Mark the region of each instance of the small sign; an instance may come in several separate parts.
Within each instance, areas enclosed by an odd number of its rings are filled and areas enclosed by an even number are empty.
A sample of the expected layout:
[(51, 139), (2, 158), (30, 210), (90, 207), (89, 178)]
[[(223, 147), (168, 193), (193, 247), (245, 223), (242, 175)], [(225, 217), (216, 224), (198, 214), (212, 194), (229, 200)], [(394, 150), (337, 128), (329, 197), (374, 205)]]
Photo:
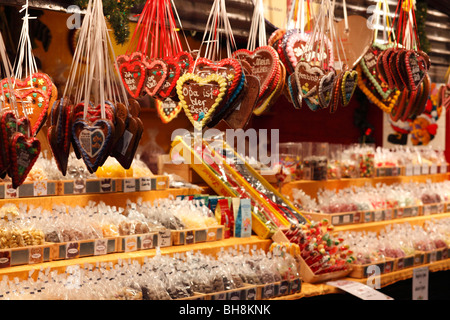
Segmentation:
[(7, 183), (4, 188), (5, 192), (4, 198), (7, 199), (11, 199), (18, 198), (19, 196), (19, 188), (15, 189), (13, 188), (11, 183)]
[(147, 177), (144, 177), (139, 179), (139, 190), (142, 191), (150, 191), (151, 189), (151, 178)]
[(335, 287), (347, 292), (363, 300), (392, 300), (394, 299), (386, 295), (367, 285), (358, 282), (345, 280), (339, 280), (335, 281), (330, 281), (325, 284)]
[(419, 165), (414, 165), (413, 168), (413, 175), (421, 175), (421, 166)]
[(125, 252), (137, 251), (137, 236), (129, 236), (125, 238)]
[(428, 291), (429, 275), (429, 271), (428, 267), (419, 267), (421, 268), (416, 268), (413, 270), (412, 299), (415, 300), (428, 300)]
[(128, 178), (123, 180), (124, 185), (123, 192), (135, 192), (136, 190), (136, 179), (132, 178)]
[(406, 165), (405, 168), (405, 176), (412, 176), (413, 174), (413, 169), (412, 165)]
[(39, 181), (34, 181), (33, 184), (33, 194), (35, 197), (38, 196), (46, 196), (47, 194), (47, 181), (41, 180)]
[(153, 248), (153, 240), (154, 234), (146, 234), (141, 237), (141, 248), (144, 249), (149, 249)]
[(103, 255), (107, 254), (107, 244), (108, 240), (104, 239), (96, 239), (94, 243), (94, 255)]

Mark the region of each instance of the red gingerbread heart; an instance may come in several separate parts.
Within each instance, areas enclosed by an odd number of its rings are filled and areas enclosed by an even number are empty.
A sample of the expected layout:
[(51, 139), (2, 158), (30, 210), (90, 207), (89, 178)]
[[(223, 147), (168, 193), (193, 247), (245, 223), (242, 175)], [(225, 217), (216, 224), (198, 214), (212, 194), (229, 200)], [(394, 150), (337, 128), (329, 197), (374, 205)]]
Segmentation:
[(169, 97), (174, 97), (176, 94), (176, 83), (181, 75), (181, 69), (180, 64), (175, 58), (167, 57), (163, 59), (167, 65), (167, 70), (168, 74), (161, 88), (158, 93), (158, 97), (162, 100)]
[(125, 88), (128, 93), (134, 98), (140, 97), (146, 77), (146, 72), (144, 64), (140, 58), (134, 58), (124, 55), (118, 57), (117, 61), (120, 75)]
[(144, 90), (149, 96), (153, 97), (157, 96), (157, 95), (165, 82), (168, 76), (168, 68), (167, 64), (164, 60), (155, 58), (154, 59), (148, 60), (143, 61), (144, 65), (146, 69), (146, 77), (144, 85)]
[(274, 48), (269, 46), (262, 46), (257, 48), (252, 52), (248, 50), (244, 49), (237, 50), (233, 53), (233, 57), (239, 60), (243, 60), (247, 61), (250, 65), (252, 69), (252, 75), (256, 76), (260, 81), (261, 84), (259, 98), (263, 97), (268, 89), (272, 84), (272, 82), (277, 73), (279, 67), (278, 62), (278, 55)]
[(28, 174), (32, 168), (39, 156), (41, 149), (40, 141), (33, 137), (28, 138), (20, 132), (17, 132), (12, 136), (10, 145), (11, 163), (9, 174), (12, 180), (13, 189), (17, 189), (25, 180)]

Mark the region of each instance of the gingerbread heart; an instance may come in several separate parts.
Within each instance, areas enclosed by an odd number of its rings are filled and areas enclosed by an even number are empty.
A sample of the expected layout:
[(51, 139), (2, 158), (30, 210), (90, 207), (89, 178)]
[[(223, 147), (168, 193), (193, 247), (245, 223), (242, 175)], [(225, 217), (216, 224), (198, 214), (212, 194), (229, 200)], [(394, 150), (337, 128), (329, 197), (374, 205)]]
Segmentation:
[(404, 79), (406, 83), (409, 90), (413, 91), (417, 90), (420, 84), (423, 80), (427, 72), (427, 62), (423, 56), (419, 55), (413, 50), (410, 50), (405, 53), (403, 62), (405, 66), (405, 70)]
[(127, 56), (123, 55), (118, 57), (118, 65), (119, 73), (121, 77), (122, 81), (127, 92), (134, 98), (138, 98), (141, 94), (146, 78), (146, 70), (144, 64), (141, 59), (136, 58), (132, 59)]
[(403, 57), (407, 50), (399, 49), (392, 54), (390, 59), (389, 64), (392, 75), (393, 80), (394, 80), (395, 87), (399, 89), (399, 90), (403, 90), (406, 86), (406, 85), (402, 77), (401, 62)]
[(175, 57), (175, 59), (178, 63), (180, 67), (180, 74), (182, 75), (186, 73), (190, 73), (193, 72), (194, 66), (194, 59), (192, 55), (188, 52), (184, 51), (180, 51)]
[(446, 109), (450, 107), (450, 84), (445, 84), (447, 85), (442, 85), (440, 89), (440, 103), (442, 107), (446, 108)]
[(237, 50), (233, 53), (233, 57), (239, 60), (243, 60), (247, 61), (250, 65), (252, 69), (252, 75), (256, 76), (260, 81), (261, 85), (259, 98), (263, 97), (268, 89), (271, 85), (274, 77), (276, 76), (278, 68), (278, 54), (272, 47), (268, 46), (260, 46), (252, 52), (248, 50), (244, 49)]
[(323, 76), (320, 80), (318, 89), (319, 91), (318, 95), (319, 99), (319, 104), (322, 109), (329, 108), (332, 97), (334, 84), (336, 75), (335, 71), (333, 70), (334, 71), (330, 71)]
[(291, 102), (293, 103), (295, 109), (300, 109), (302, 106), (302, 96), (299, 91), (297, 85), (296, 79), (294, 74), (291, 74), (288, 78), (287, 84)]
[[(330, 40), (327, 38), (323, 40), (318, 40), (311, 46), (316, 48), (317, 52), (311, 52), (310, 45), (310, 33), (301, 33), (299, 30), (298, 32), (290, 34), (287, 39), (285, 50), (287, 56), (287, 60), (294, 70), (297, 63), (302, 60), (310, 61), (314, 60), (325, 64), (324, 68), (326, 69), (330, 66), (334, 66), (334, 59), (333, 46)], [(321, 44), (325, 48), (320, 49)]]
[[(25, 111), (27, 116), (30, 120), (32, 126), (31, 133), (34, 137), (37, 134), (44, 124), (46, 120), (48, 115), (49, 103), (50, 101), (47, 94), (39, 88), (31, 88), (33, 89), (21, 90), (14, 90), (15, 98), (18, 103), (17, 107), (17, 111), (20, 116), (25, 116)], [(5, 96), (5, 108), (11, 110), (15, 109), (11, 104), (10, 89), (3, 89)]]
[(277, 52), (278, 50), (278, 48), (286, 32), (286, 30), (284, 29), (277, 29), (271, 34), (268, 40), (268, 45), (273, 47)]
[(162, 87), (166, 80), (168, 76), (168, 68), (167, 64), (164, 60), (155, 58), (154, 59), (148, 60), (143, 61), (144, 65), (146, 69), (146, 77), (144, 85), (144, 89), (147, 94), (152, 97), (156, 96)]
[(190, 73), (186, 73), (177, 81), (177, 92), (180, 103), (185, 112), (186, 115), (196, 129), (202, 129), (206, 123), (208, 123), (215, 111), (217, 107), (223, 100), (227, 87), (227, 82), (225, 78), (218, 74), (211, 74), (205, 77)]
[(91, 172), (95, 172), (100, 165), (104, 162), (108, 155), (107, 151), (109, 151), (111, 146), (113, 135), (114, 137), (114, 128), (111, 122), (105, 119), (100, 119), (92, 123), (83, 119), (78, 119), (72, 126), (72, 133), (76, 146), (80, 153), (86, 165), (90, 170)]
[(358, 72), (354, 70), (350, 71), (343, 71), (343, 75), (341, 85), (342, 106), (346, 106), (349, 104), (352, 97), (356, 89), (358, 80)]
[[(13, 79), (13, 85), (16, 90), (24, 90), (33, 88), (42, 90), (47, 97), (49, 101), (49, 105), (50, 107), (57, 98), (57, 88), (53, 83), (49, 75), (42, 73), (34, 73), (29, 76), (25, 79), (22, 80), (18, 79)], [(2, 80), (2, 86), (7, 89), (7, 79)]]
[(143, 133), (143, 124), (141, 120), (137, 117), (131, 117), (128, 122), (126, 129), (114, 148), (112, 154), (117, 160), (123, 168), (128, 169), (130, 168), (138, 147), (140, 141)]
[(163, 123), (168, 123), (177, 117), (180, 112), (182, 109), (181, 105), (177, 102), (170, 98), (160, 101), (156, 101), (156, 109), (159, 116)]
[(228, 85), (227, 92), (227, 96), (224, 100), (230, 105), (238, 95), (243, 86), (244, 74), (240, 62), (236, 59), (232, 58), (228, 58), (215, 62), (205, 58), (198, 58), (195, 63), (194, 73), (202, 76), (206, 76), (210, 74), (215, 73), (220, 75), (227, 79)]
[(181, 75), (181, 70), (180, 63), (172, 57), (167, 57), (163, 59), (167, 65), (167, 70), (168, 74), (161, 88), (158, 93), (158, 98), (164, 99), (176, 95), (176, 83)]
[(274, 86), (268, 92), (268, 96), (258, 100), (254, 113), (256, 115), (260, 115), (269, 110), (272, 105), (279, 97), (282, 93), (284, 89), (285, 85), (286, 73), (286, 69), (284, 65), (279, 60), (279, 70), (274, 80)]
[[(393, 108), (399, 103), (402, 91), (396, 90), (391, 91), (389, 96), (385, 98), (380, 95), (373, 84), (369, 79), (365, 77), (359, 76), (358, 79), (358, 86), (362, 92), (366, 95), (369, 100), (378, 107), (384, 112), (390, 114)], [(356, 70), (360, 76), (362, 74), (361, 65), (358, 65)]]
[(421, 85), (422, 89), (421, 96), (422, 97), (418, 98), (417, 105), (414, 111), (412, 116), (418, 116), (425, 112), (427, 103), (430, 95), (431, 89), (431, 79), (428, 73), (426, 75)]
[(345, 73), (346, 72), (342, 71), (335, 78), (335, 80), (333, 86), (332, 95), (330, 103), (330, 113), (335, 113), (339, 106), (342, 102), (342, 97), (343, 93), (342, 90), (342, 86), (343, 78)]
[(312, 111), (316, 111), (320, 107), (319, 96), (319, 88), (320, 82), (325, 73), (323, 69), (319, 67), (311, 65), (309, 62), (303, 61), (299, 61), (294, 72), (298, 89), (303, 101), (305, 102)]
[(19, 132), (17, 132), (12, 136), (10, 146), (11, 162), (10, 171), (9, 171), (12, 182), (13, 188), (16, 189), (24, 182), (28, 174), (32, 168), (34, 164), (38, 158), (41, 150), (41, 145), (39, 140), (33, 137), (27, 137)]
[(387, 85), (382, 81), (377, 69), (377, 62), (379, 57), (383, 51), (387, 49), (392, 46), (384, 46), (376, 44), (373, 44), (367, 51), (361, 60), (359, 65), (362, 71), (359, 73), (360, 77), (365, 76), (371, 83), (371, 84), (377, 92), (383, 99), (387, 99), (391, 94), (393, 90), (388, 89)]
[(17, 121), (14, 113), (10, 110), (2, 110), (0, 124), (1, 122), (0, 131), (1, 135), (0, 140), (1, 149), (0, 150), (0, 174), (3, 174), (9, 168), (10, 164), (10, 139), (17, 130)]

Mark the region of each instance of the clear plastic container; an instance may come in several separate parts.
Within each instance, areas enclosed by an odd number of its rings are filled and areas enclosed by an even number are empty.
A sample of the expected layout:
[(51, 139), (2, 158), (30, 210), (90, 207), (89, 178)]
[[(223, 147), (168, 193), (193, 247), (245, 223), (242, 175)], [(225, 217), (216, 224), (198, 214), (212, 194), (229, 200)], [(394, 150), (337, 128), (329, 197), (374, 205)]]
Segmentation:
[(318, 181), (323, 180), (327, 180), (328, 159), (329, 149), (329, 144), (324, 142), (303, 142), (303, 179), (308, 180), (314, 180)]
[(302, 159), (303, 155), (302, 150), (302, 143), (298, 142), (289, 142), (285, 143), (278, 143), (278, 149), (279, 163), (286, 169), (291, 173), (291, 178), (294, 180), (300, 180), (302, 177)]

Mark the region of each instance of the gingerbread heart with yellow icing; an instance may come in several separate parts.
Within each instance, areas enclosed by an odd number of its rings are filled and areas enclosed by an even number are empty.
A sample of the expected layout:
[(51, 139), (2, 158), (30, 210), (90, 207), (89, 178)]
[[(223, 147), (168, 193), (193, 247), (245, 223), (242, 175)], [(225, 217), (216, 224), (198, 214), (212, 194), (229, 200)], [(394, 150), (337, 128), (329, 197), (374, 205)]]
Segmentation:
[(211, 74), (205, 77), (190, 73), (185, 73), (177, 82), (177, 94), (181, 105), (184, 110), (186, 115), (195, 128), (201, 130), (208, 122), (214, 114), (215, 110), (219, 106), (223, 99), (227, 88), (227, 79), (218, 74)]
[[(49, 76), (43, 73), (35, 73), (23, 80), (15, 79), (12, 80), (12, 84), (14, 88), (14, 94), (18, 103), (23, 103), (26, 112), (31, 124), (31, 133), (34, 137), (43, 126), (47, 118), (50, 106), (57, 100), (57, 91), (56, 87), (51, 80)], [(1, 85), (4, 92), (9, 94), (6, 96), (5, 107), (7, 108), (11, 108), (9, 93), (10, 90), (7, 79), (3, 79)], [(23, 109), (20, 105), (17, 109), (20, 117), (25, 116)]]

